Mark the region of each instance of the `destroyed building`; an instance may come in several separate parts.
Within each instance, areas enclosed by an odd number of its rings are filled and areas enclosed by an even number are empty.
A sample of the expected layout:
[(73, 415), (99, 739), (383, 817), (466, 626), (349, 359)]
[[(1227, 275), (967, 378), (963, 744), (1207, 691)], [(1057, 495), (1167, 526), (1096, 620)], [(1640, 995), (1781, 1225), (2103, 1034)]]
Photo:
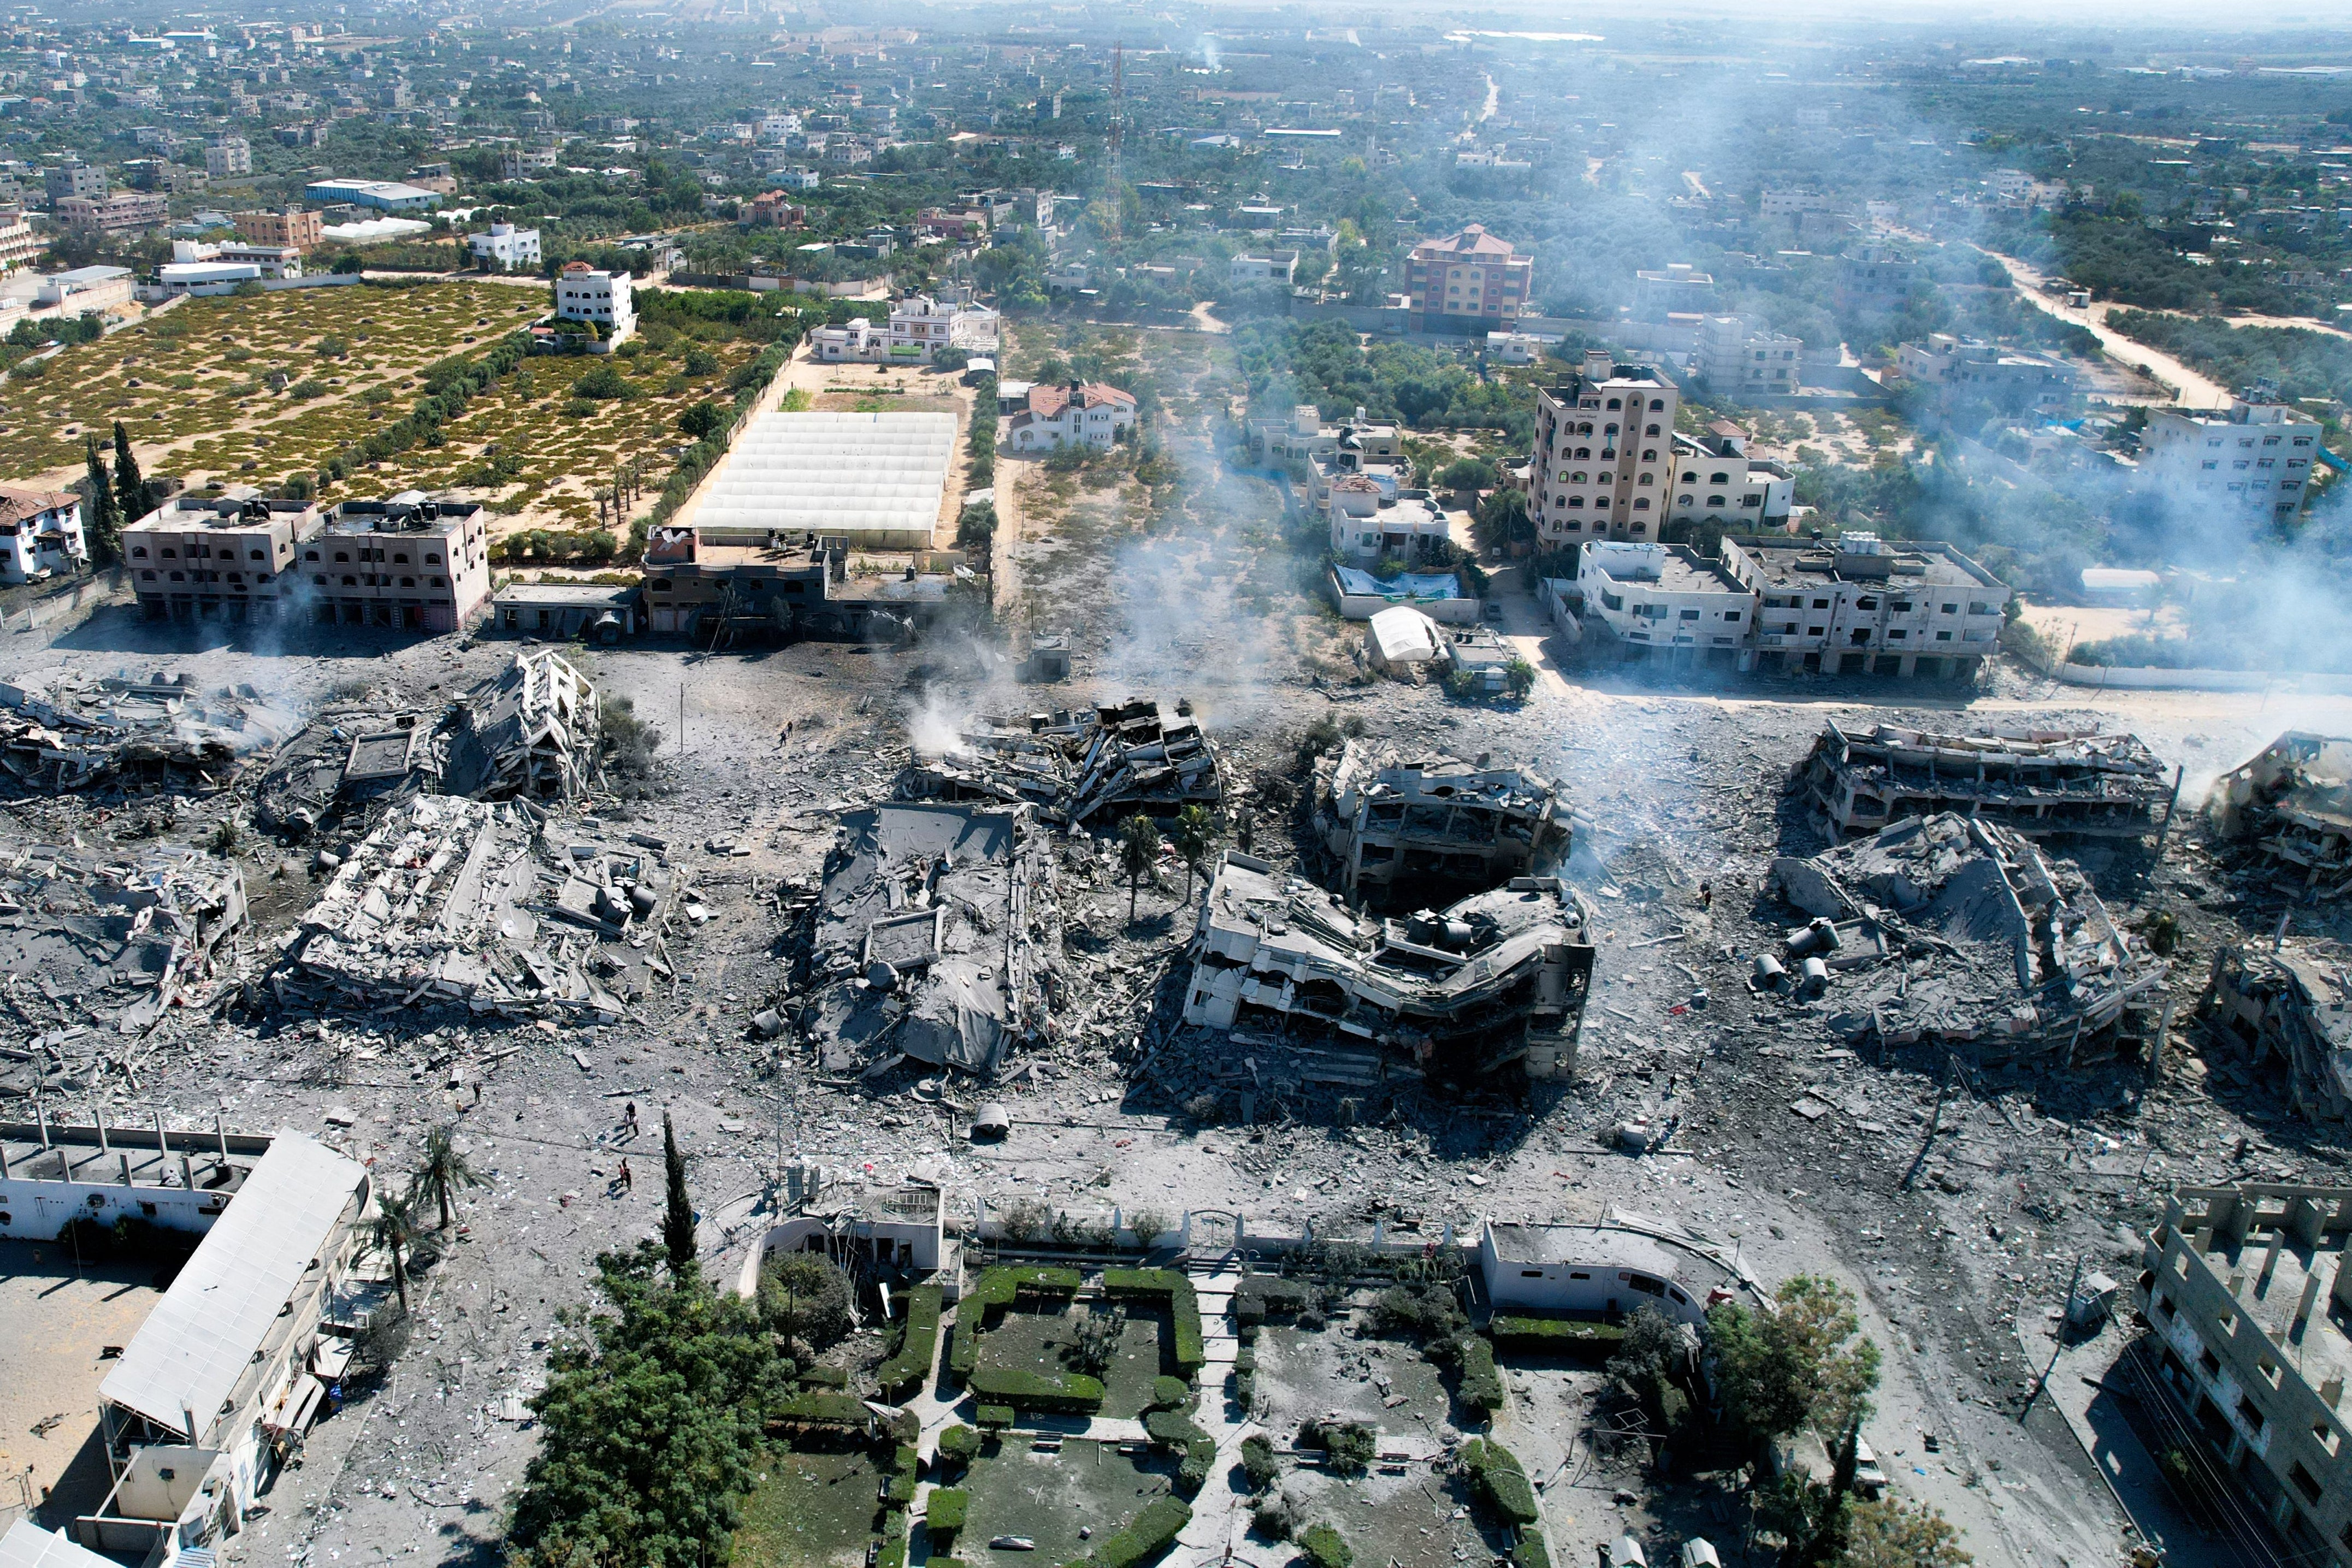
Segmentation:
[(2156, 1038), (2166, 966), (2116, 925), (2088, 882), (2071, 862), (2048, 861), (2022, 834), (1996, 823), (1948, 812), (1902, 821), (1808, 859), (1776, 859), (1767, 885), (1816, 922), (1790, 936), (1789, 956), (1801, 961), (1798, 990), (1822, 996), (1831, 1030), (1855, 1042), (1964, 1044), (1980, 1066), (2047, 1062), (2069, 1067), (2137, 1052)]
[(796, 1016), (828, 1071), (877, 1074), (904, 1059), (992, 1076), (1015, 1044), (1046, 1027), (1046, 964), (1060, 945), (1051, 852), (1029, 808), (901, 802), (845, 813), (824, 868)]
[(516, 1016), (552, 1013), (620, 1021), (629, 1000), (674, 977), (663, 933), (684, 892), (684, 876), (651, 843), (623, 849), (598, 842), (557, 842), (543, 814), (525, 802), (497, 803), (425, 794), (397, 805), (362, 839), (321, 855), (333, 874), (287, 939), (268, 983), (278, 1000), (366, 1009), (437, 1001)]
[(1568, 810), (1549, 780), (1514, 767), (1471, 763), (1439, 753), (1411, 756), (1351, 738), (1338, 758), (1318, 761), (1314, 821), (1318, 838), (1338, 866), (1339, 889), (1347, 893), (1383, 894), (1402, 884), (1415, 902), (1435, 886), (1488, 887), (1560, 862), (1570, 851), (1572, 829)]
[(331, 821), (342, 810), (437, 787), (445, 754), (436, 722), (412, 709), (385, 714), (380, 706), (344, 705), (323, 711), (278, 748), (256, 793), (257, 818), (265, 829), (299, 840)]
[(63, 675), (41, 688), (0, 682), (0, 764), (25, 787), (47, 793), (96, 788), (207, 789), (224, 786), (244, 760), (274, 748), (299, 727), (293, 716), (271, 706), (250, 685), (205, 691), (190, 674), (156, 674), (99, 678)]
[(2352, 740), (2291, 730), (2215, 781), (2207, 805), (2217, 837), (2250, 849), (2288, 886), (2335, 898), (2352, 887)]
[(1806, 795), (1824, 831), (1834, 837), (1874, 832), (1889, 823), (1946, 811), (1998, 822), (2026, 835), (2138, 837), (2158, 834), (2168, 822), (2177, 781), (2138, 737), (2086, 731), (1992, 731), (1958, 736), (1882, 724), (1866, 735), (1848, 734), (1832, 721), (1791, 774), (1789, 787)]
[(1184, 1021), (1214, 1029), (1304, 1031), (1370, 1051), (1398, 1071), (1460, 1083), (1517, 1066), (1534, 1080), (1570, 1077), (1594, 959), (1589, 912), (1558, 878), (1519, 877), (1438, 911), (1392, 920), (1359, 916), (1336, 896), (1249, 855), (1226, 852), (1203, 894), (1190, 952), (1193, 967), (1184, 1000)]
[(898, 790), (902, 799), (1028, 804), (1044, 821), (1071, 829), (1109, 825), (1138, 813), (1167, 818), (1193, 804), (1220, 811), (1227, 797), (1227, 779), (1218, 749), (1182, 700), (1171, 710), (1154, 698), (1132, 698), (1115, 706), (975, 720), (940, 755), (920, 756), (902, 773)]
[(552, 651), (520, 652), (506, 670), (480, 685), (457, 706), (444, 787), (451, 793), (488, 799), (569, 800), (584, 794), (597, 772), (601, 724), (597, 693), (579, 671)]
[(2300, 1113), (2315, 1122), (2352, 1122), (2352, 977), (2345, 951), (2332, 943), (2283, 940), (2270, 946), (2227, 946), (2219, 951), (2197, 1012), (2213, 1043), (2235, 1049), (2257, 1081), (2284, 1094)]

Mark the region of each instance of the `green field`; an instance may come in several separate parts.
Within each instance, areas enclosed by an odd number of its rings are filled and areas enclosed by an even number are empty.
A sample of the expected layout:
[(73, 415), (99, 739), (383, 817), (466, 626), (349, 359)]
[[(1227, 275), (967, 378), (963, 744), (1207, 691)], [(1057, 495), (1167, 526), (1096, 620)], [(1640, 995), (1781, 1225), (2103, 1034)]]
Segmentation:
[[(977, 1568), (1030, 1568), (1068, 1562), (1083, 1555), (1092, 1544), (1133, 1520), (1151, 1500), (1169, 1492), (1168, 1478), (1144, 1470), (1111, 1444), (1070, 1438), (1058, 1454), (1034, 1453), (1026, 1438), (1013, 1438), (974, 1463), (964, 1484), (971, 1498), (967, 1526), (958, 1536), (956, 1556)], [(1027, 1536), (1035, 1542), (1034, 1552), (991, 1551), (987, 1542), (997, 1535)], [(1081, 1527), (1091, 1529), (1091, 1541), (1079, 1538)]]
[(861, 1568), (878, 1511), (879, 1472), (865, 1453), (802, 1453), (779, 1451), (769, 1460), (764, 1479), (744, 1502), (742, 1521), (735, 1535), (733, 1562), (740, 1568)]
[[(1100, 1414), (1108, 1418), (1138, 1417), (1150, 1405), (1154, 1379), (1173, 1365), (1163, 1365), (1163, 1349), (1170, 1331), (1167, 1310), (1150, 1311), (1131, 1303), (1121, 1337), (1119, 1354), (1102, 1376), (1106, 1395)], [(1075, 1323), (1093, 1309), (1076, 1303), (1059, 1312), (1012, 1312), (980, 1341), (982, 1364), (1057, 1373), (1072, 1370), (1058, 1350), (1073, 1341)]]

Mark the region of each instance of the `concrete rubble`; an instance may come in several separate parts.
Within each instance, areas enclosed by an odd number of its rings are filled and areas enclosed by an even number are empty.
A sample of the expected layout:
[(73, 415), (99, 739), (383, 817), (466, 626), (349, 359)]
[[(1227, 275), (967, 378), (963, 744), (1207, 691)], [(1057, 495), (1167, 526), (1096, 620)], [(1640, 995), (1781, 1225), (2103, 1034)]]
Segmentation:
[(791, 1010), (828, 1071), (877, 1076), (904, 1059), (992, 1077), (1013, 1047), (1046, 1028), (1049, 965), (1061, 945), (1052, 854), (1031, 808), (936, 803), (896, 803), (845, 813), (823, 871)]
[(1432, 887), (1456, 884), (1484, 888), (1556, 864), (1569, 854), (1573, 831), (1569, 810), (1549, 779), (1514, 767), (1492, 767), (1483, 757), (1475, 764), (1441, 753), (1412, 755), (1350, 739), (1339, 757), (1318, 762), (1314, 823), (1323, 847), (1338, 864), (1338, 884), (1344, 893), (1381, 894), (1402, 883), (1419, 899)]
[(1865, 734), (1849, 734), (1831, 721), (1790, 775), (1789, 788), (1806, 796), (1822, 830), (1834, 838), (1875, 831), (1891, 822), (1948, 811), (2000, 823), (2027, 836), (2068, 835), (2134, 838), (2158, 834), (2168, 825), (2178, 782), (2138, 737), (2086, 730), (1991, 730), (1962, 736), (1880, 724)]
[(294, 716), (270, 705), (250, 685), (205, 691), (190, 674), (135, 675), (126, 673), (100, 678), (61, 676), (43, 687), (0, 683), (0, 764), (26, 789), (48, 792), (100, 788), (206, 789), (224, 786), (244, 760), (275, 747), (299, 727)]
[(2078, 1065), (2130, 1054), (2153, 1037), (2158, 1022), (2147, 1014), (2159, 1001), (2168, 967), (2116, 926), (2086, 879), (2070, 862), (2047, 861), (2025, 836), (2004, 826), (1948, 812), (1906, 821), (1806, 859), (1775, 859), (1767, 885), (1814, 921), (1790, 933), (1779, 975), (1759, 962), (1759, 981), (1823, 996), (1831, 1030), (1850, 1041), (1900, 1045), (1928, 1041), (1968, 1046), (1977, 1065)]
[(297, 840), (331, 822), (341, 810), (436, 788), (446, 753), (438, 725), (413, 709), (386, 715), (379, 706), (340, 705), (321, 712), (278, 749), (256, 793), (257, 821), (268, 831)]
[(1045, 821), (1068, 829), (1112, 823), (1139, 812), (1164, 818), (1192, 805), (1221, 810), (1228, 795), (1228, 780), (1217, 745), (1206, 736), (1185, 700), (1171, 710), (1155, 698), (1132, 698), (1114, 706), (1020, 716), (983, 716), (963, 729), (950, 747), (916, 759), (899, 778), (899, 799), (1026, 803)]
[(320, 856), (333, 874), (288, 937), (268, 983), (279, 1002), (362, 1008), (428, 1002), (462, 1004), (473, 1012), (565, 1016), (619, 1022), (630, 1001), (674, 977), (663, 934), (684, 890), (684, 874), (654, 850), (555, 841), (543, 815), (529, 805), (421, 795), (394, 808), (362, 839)]
[(572, 800), (585, 794), (597, 773), (601, 720), (597, 693), (579, 671), (551, 650), (519, 653), (505, 672), (484, 683), (456, 706), (445, 785), (449, 793), (488, 799)]
[(2352, 1123), (2352, 974), (2345, 949), (2331, 941), (2300, 940), (2227, 946), (2217, 951), (2207, 988), (2197, 1005), (2209, 1041), (2243, 1061), (2247, 1075), (2284, 1096), (2299, 1113), (2316, 1123)]
[(2352, 888), (2352, 739), (2289, 730), (2258, 754), (2218, 778), (2207, 800), (2216, 838), (2251, 852), (2259, 866), (2272, 872), (2281, 888), (2336, 899)]
[(1374, 1056), (1381, 1077), (1419, 1075), (1461, 1083), (1514, 1066), (1537, 1080), (1570, 1077), (1594, 959), (1588, 907), (1558, 878), (1519, 877), (1438, 911), (1392, 920), (1359, 916), (1336, 896), (1253, 856), (1227, 851), (1202, 896), (1190, 953), (1193, 967), (1183, 1005), (1184, 1022), (1229, 1031), (1243, 1045), (1253, 1031), (1305, 1032)]

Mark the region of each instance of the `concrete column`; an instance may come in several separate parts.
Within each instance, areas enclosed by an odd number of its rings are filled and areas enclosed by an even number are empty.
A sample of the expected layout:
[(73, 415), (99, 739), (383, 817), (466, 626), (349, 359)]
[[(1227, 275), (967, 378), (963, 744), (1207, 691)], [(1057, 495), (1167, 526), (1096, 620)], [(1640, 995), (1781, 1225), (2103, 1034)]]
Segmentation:
[(1911, 677), (1916, 674), (1916, 655), (1907, 653), (1899, 656), (1897, 674), (1904, 679)]
[(2347, 1270), (2347, 1255), (2338, 1254), (2330, 1293), (2332, 1302), (2352, 1312), (2352, 1272)]
[(2273, 1229), (2256, 1283), (2255, 1292), (2258, 1296), (2266, 1289), (2273, 1275), (2276, 1262), (2284, 1240), (2284, 1230)]

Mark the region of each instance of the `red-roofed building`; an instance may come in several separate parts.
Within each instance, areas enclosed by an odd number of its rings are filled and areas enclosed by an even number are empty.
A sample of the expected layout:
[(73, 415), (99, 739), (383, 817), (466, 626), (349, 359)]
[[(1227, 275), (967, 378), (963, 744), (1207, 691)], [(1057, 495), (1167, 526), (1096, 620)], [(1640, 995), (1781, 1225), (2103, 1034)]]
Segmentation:
[(0, 583), (18, 584), (87, 563), (88, 557), (79, 495), (69, 492), (54, 492), (0, 486)]
[(1072, 382), (1066, 384), (1037, 385), (1029, 392), (1026, 408), (1013, 417), (1010, 427), (1010, 443), (1014, 451), (1047, 450), (1075, 442), (1107, 448), (1124, 432), (1134, 427), (1139, 412), (1135, 396), (1103, 383)]
[(1410, 329), (1460, 334), (1512, 329), (1521, 314), (1532, 314), (1532, 258), (1517, 255), (1510, 244), (1473, 225), (1452, 235), (1421, 243), (1410, 253), (1406, 290)]

